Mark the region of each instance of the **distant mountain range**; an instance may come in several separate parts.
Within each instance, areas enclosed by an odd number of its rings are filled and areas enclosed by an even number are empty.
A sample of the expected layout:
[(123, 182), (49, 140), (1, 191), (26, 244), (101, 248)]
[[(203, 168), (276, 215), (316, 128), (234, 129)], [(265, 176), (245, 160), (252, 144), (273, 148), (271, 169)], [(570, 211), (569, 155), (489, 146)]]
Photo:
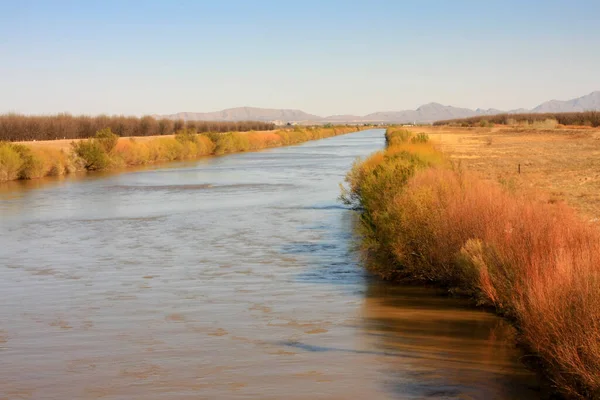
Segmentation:
[(309, 114), (301, 110), (285, 109), (273, 109), (246, 107), (232, 108), (216, 112), (201, 113), (195, 112), (184, 112), (168, 115), (154, 115), (158, 118), (181, 119), (188, 121), (243, 121), (247, 120), (260, 121), (271, 121), (284, 124), (289, 122), (306, 123), (340, 123), (344, 122), (353, 123), (379, 122), (388, 123), (428, 123), (443, 120), (484, 115), (491, 115), (505, 113), (524, 113), (575, 112), (591, 110), (600, 110), (600, 91), (596, 91), (584, 96), (571, 100), (563, 101), (553, 100), (545, 102), (530, 110), (524, 109), (518, 109), (507, 111), (495, 109), (472, 109), (447, 106), (437, 103), (430, 103), (413, 110), (377, 112), (363, 116), (347, 115), (336, 115), (325, 117)]
[(184, 112), (169, 115), (155, 116), (156, 117), (172, 119), (177, 120), (182, 119), (186, 121), (278, 121), (276, 120), (288, 122), (294, 121), (319, 121), (324, 119), (320, 116), (309, 114), (299, 110), (283, 109), (272, 109), (249, 107), (240, 107), (227, 109), (221, 111), (204, 113)]

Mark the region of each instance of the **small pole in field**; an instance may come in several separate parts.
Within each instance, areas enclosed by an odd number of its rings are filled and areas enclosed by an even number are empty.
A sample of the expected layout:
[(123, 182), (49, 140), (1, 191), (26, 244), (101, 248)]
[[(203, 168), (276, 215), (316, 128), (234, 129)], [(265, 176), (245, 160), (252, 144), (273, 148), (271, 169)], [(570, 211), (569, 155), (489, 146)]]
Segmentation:
[(521, 167), (519, 162), (518, 167), (518, 174), (522, 173), (521, 172)]

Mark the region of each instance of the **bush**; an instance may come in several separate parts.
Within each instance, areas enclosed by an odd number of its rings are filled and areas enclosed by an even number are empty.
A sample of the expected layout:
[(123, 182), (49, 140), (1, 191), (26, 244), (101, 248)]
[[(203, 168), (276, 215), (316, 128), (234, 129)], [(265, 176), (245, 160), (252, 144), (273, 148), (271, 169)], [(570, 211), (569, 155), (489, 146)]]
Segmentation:
[(49, 175), (61, 175), (68, 171), (72, 168), (66, 154), (60, 150), (48, 149), (32, 149), (24, 145), (5, 143), (0, 143), (0, 180), (29, 179), (40, 178)]
[(83, 140), (79, 142), (73, 142), (72, 147), (75, 154), (83, 161), (83, 165), (86, 170), (100, 170), (108, 168), (111, 163), (111, 161), (103, 146), (98, 141), (91, 139)]
[(46, 176), (51, 167), (41, 152), (34, 152), (29, 148), (23, 145), (13, 144), (13, 148), (19, 155), (23, 163), (19, 171), (18, 179), (32, 179)]
[(395, 129), (389, 128), (391, 129), (386, 130), (385, 139), (386, 137), (386, 146), (392, 146), (408, 142), (412, 136), (412, 132), (404, 129)]
[(50, 176), (58, 176), (72, 171), (76, 168), (72, 164), (70, 160), (68, 155), (62, 150), (44, 149), (45, 158), (49, 166), (49, 169), (46, 174)]
[(265, 148), (281, 146), (283, 144), (282, 137), (276, 133), (259, 133), (251, 132), (247, 134), (250, 150), (257, 150)]
[(414, 136), (410, 139), (411, 143), (427, 143), (429, 140), (429, 136), (425, 133), (418, 133), (418, 134)]
[(196, 141), (197, 136), (198, 136), (195, 130), (189, 129), (183, 129), (175, 133), (175, 139), (181, 143), (191, 142), (195, 143)]
[(203, 156), (213, 154), (213, 153), (215, 149), (215, 145), (213, 141), (208, 137), (202, 134), (197, 136), (196, 140), (197, 150), (197, 156)]
[(17, 179), (19, 176), (19, 172), (23, 163), (19, 153), (8, 143), (0, 142), (0, 181), (4, 181)]
[(221, 135), (220, 133), (214, 132), (205, 132), (207, 133), (203, 133), (202, 135), (207, 137), (214, 143), (216, 143)]
[(101, 170), (106, 169), (113, 164), (115, 164), (109, 155), (115, 148), (120, 138), (112, 132), (110, 128), (107, 128), (97, 131), (94, 138), (72, 143), (72, 147), (75, 154), (83, 161), (83, 165), (86, 170)]
[(120, 140), (115, 147), (113, 151), (114, 159), (115, 157), (117, 165), (127, 166), (144, 165), (151, 161), (150, 150), (148, 146), (144, 143), (136, 140), (133, 138), (126, 140)]
[(219, 155), (227, 153), (238, 152), (242, 152), (250, 150), (250, 144), (249, 139), (247, 134), (241, 133), (233, 132), (220, 135), (217, 140), (215, 150), (215, 154)]
[(161, 138), (157, 141), (158, 146), (158, 150), (157, 161), (170, 161), (179, 160), (183, 158), (182, 156), (183, 152), (184, 146), (181, 142), (175, 139), (171, 138)]
[(117, 135), (112, 132), (110, 128), (105, 128), (98, 131), (95, 136), (97, 142), (103, 149), (105, 153), (109, 154), (113, 150), (116, 145), (119, 138)]

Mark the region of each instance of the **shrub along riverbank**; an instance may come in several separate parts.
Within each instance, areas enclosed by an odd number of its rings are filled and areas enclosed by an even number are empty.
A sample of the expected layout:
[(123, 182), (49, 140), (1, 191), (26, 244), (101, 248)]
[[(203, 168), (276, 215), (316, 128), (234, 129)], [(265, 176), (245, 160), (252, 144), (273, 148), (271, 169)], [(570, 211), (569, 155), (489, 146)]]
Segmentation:
[(132, 138), (120, 138), (108, 128), (98, 131), (94, 138), (72, 142), (70, 152), (48, 146), (32, 146), (7, 142), (0, 142), (0, 181), (40, 178), (46, 176), (56, 176), (82, 170), (103, 170), (161, 162), (190, 159), (211, 155), (250, 151), (287, 145), (291, 145), (357, 131), (357, 127), (338, 126), (330, 128), (311, 127), (265, 132), (198, 133), (190, 129), (179, 130), (174, 136), (147, 138), (143, 140)]
[(364, 256), (371, 271), (385, 279), (413, 281), (444, 286), (454, 292), (472, 297), (480, 305), (491, 306), (516, 324), (523, 343), (537, 356), (543, 368), (560, 392), (574, 398), (600, 398), (600, 233), (596, 227), (584, 222), (569, 206), (544, 202), (530, 195), (510, 191), (451, 165), (422, 135), (414, 135), (404, 130), (388, 130), (386, 136), (388, 147), (365, 160), (357, 162), (347, 176), (348, 188), (343, 190), (342, 199), (361, 211)]

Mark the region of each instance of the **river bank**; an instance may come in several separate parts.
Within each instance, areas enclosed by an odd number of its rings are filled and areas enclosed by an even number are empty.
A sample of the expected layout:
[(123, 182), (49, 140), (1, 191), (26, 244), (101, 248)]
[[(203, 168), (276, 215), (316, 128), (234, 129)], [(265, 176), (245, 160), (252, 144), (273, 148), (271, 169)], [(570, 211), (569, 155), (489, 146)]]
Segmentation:
[(455, 163), (451, 163), (423, 137), (407, 131), (390, 129), (387, 133), (387, 148), (356, 164), (346, 178), (349, 186), (343, 194), (344, 201), (361, 211), (362, 245), (368, 268), (382, 278), (395, 281), (407, 280), (443, 286), (452, 292), (471, 297), (477, 304), (491, 307), (515, 323), (519, 330), (519, 338), (534, 354), (557, 389), (564, 395), (576, 398), (598, 398), (600, 394), (600, 330), (597, 325), (600, 315), (600, 234), (596, 226), (591, 225), (564, 203), (551, 202), (527, 192), (522, 192), (509, 185), (502, 186), (480, 178)]
[(252, 151), (268, 148), (297, 144), (312, 140), (320, 139), (357, 131), (357, 127), (338, 126), (329, 128), (311, 127), (288, 129), (272, 131), (216, 133), (205, 133), (199, 134), (189, 129), (183, 129), (173, 135), (142, 137), (119, 138), (108, 128), (98, 131), (95, 138), (74, 140), (66, 140), (35, 142), (0, 142), (0, 181), (23, 179), (34, 179), (46, 176), (58, 176), (84, 170), (108, 170), (170, 161), (195, 159), (203, 156)]

